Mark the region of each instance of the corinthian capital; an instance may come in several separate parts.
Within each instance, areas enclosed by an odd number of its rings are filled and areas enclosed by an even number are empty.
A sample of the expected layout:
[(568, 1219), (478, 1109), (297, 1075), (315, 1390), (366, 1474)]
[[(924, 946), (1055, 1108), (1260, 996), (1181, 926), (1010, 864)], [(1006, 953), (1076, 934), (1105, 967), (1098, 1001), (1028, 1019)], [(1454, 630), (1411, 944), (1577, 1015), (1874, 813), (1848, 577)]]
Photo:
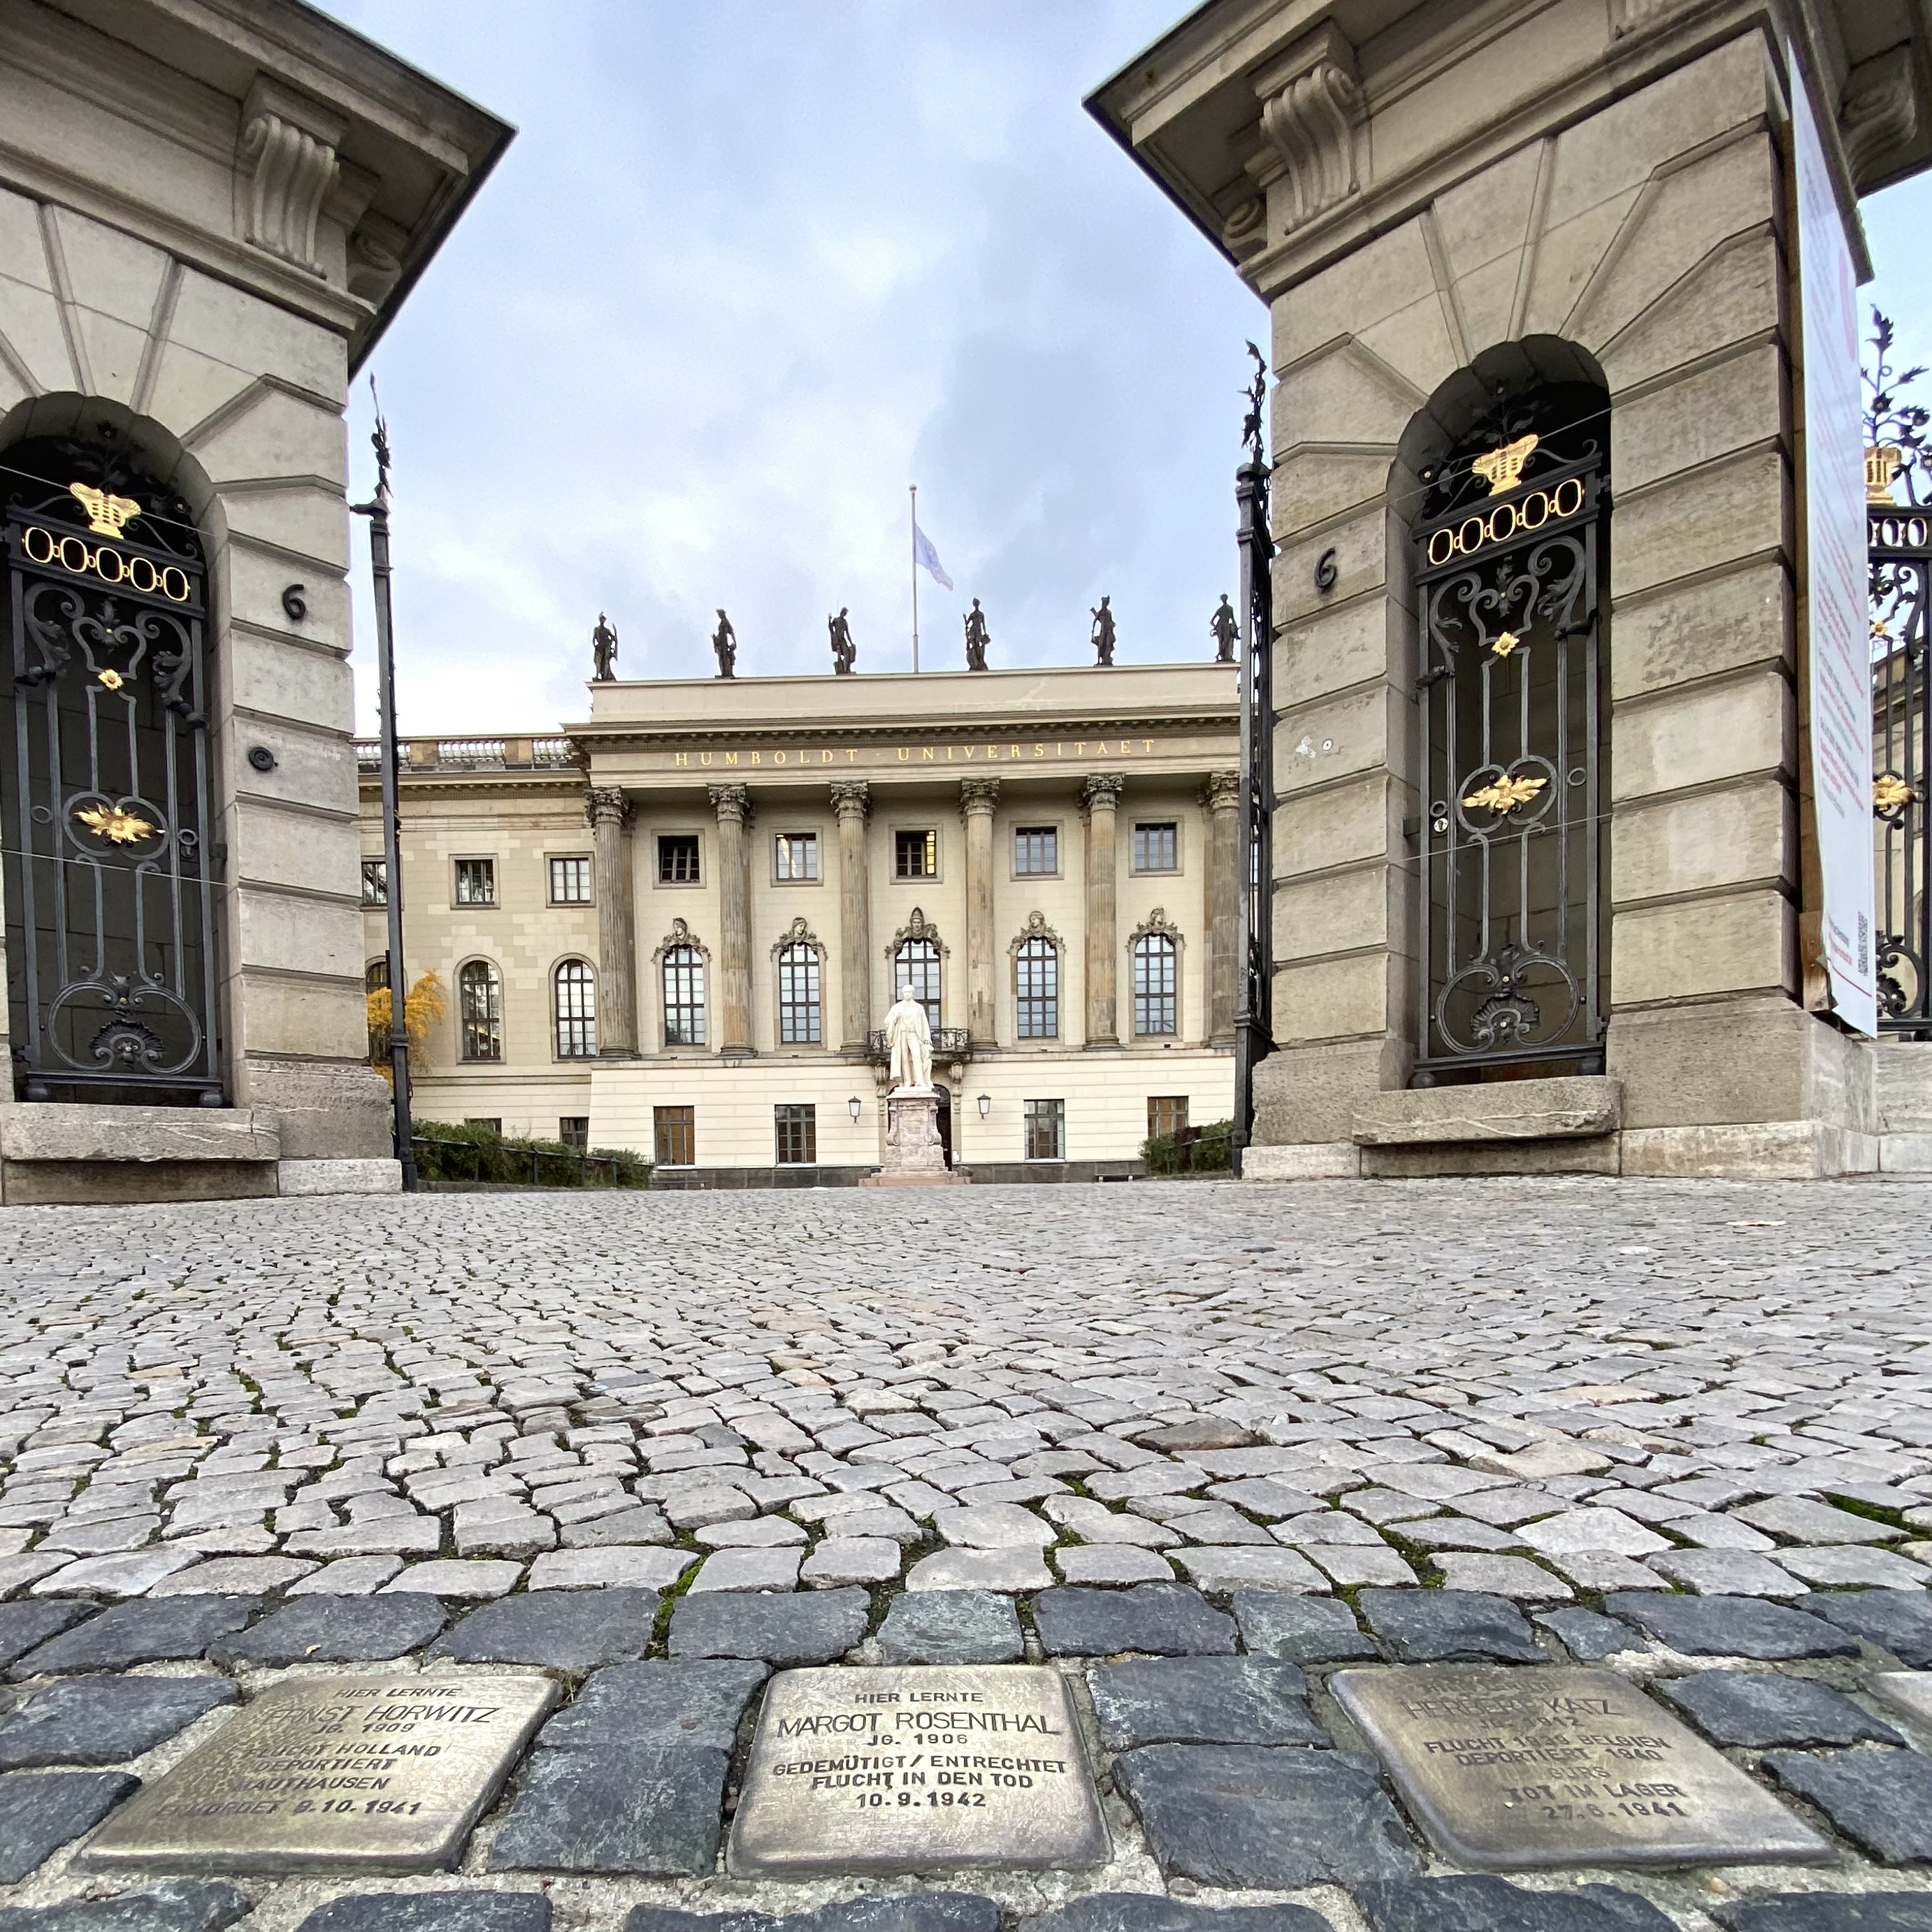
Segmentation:
[(1355, 154), (1355, 131), (1366, 116), (1356, 71), (1354, 50), (1338, 28), (1330, 24), (1309, 35), (1256, 72), (1252, 84), (1262, 104), (1262, 128), (1282, 171), (1275, 178), (1284, 193), (1270, 196), (1270, 205), (1282, 210), (1281, 232), (1291, 232), (1347, 199), (1359, 188)]
[(1090, 776), (1086, 780), (1082, 793), (1082, 800), (1090, 812), (1098, 810), (1113, 811), (1116, 808), (1124, 784), (1124, 776), (1117, 773), (1100, 773)]
[(632, 805), (622, 788), (592, 788), (587, 789), (585, 796), (585, 813), (587, 821), (595, 826), (613, 824), (621, 825), (629, 815)]
[(1209, 772), (1202, 795), (1203, 801), (1210, 812), (1238, 809), (1240, 801), (1240, 774), (1238, 770), (1222, 770)]
[(720, 822), (730, 820), (742, 824), (749, 819), (751, 811), (748, 790), (744, 784), (713, 784), (707, 788), (710, 800)]
[(998, 777), (976, 776), (963, 778), (961, 782), (962, 811), (969, 818), (977, 814), (992, 814), (995, 807), (1000, 786)]
[(839, 820), (844, 821), (855, 818), (862, 823), (869, 812), (870, 793), (868, 782), (862, 779), (842, 778), (831, 781), (829, 788), (830, 798)]

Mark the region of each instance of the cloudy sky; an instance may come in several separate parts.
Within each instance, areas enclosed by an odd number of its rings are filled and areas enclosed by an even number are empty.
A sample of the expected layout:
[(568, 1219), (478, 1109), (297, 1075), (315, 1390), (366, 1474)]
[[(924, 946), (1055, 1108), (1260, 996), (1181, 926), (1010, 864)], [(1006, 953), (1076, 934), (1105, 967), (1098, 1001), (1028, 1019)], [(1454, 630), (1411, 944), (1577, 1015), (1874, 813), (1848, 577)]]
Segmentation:
[[(1184, 11), (1183, 0), (327, 0), (331, 11), (518, 125), (520, 134), (372, 359), (394, 442), (400, 716), (406, 734), (528, 732), (586, 716), (590, 632), (601, 608), (619, 626), (626, 675), (708, 675), (715, 608), (730, 610), (745, 673), (829, 669), (826, 616), (848, 604), (862, 670), (911, 667), (908, 484), (957, 592), (920, 580), (922, 663), (958, 665), (966, 599), (984, 600), (996, 664), (1088, 662), (1088, 608), (1112, 593), (1124, 662), (1206, 656), (1214, 600), (1233, 584), (1232, 496), (1247, 337), (1262, 334), (1264, 314), (1217, 256), (1082, 112), (1081, 97)], [(1932, 188), (1922, 182), (1869, 209), (1885, 301), (1932, 320), (1932, 274), (1922, 260)], [(352, 455), (359, 486), (370, 481), (366, 390), (358, 398)], [(362, 728), (374, 729), (373, 677), (358, 676)]]

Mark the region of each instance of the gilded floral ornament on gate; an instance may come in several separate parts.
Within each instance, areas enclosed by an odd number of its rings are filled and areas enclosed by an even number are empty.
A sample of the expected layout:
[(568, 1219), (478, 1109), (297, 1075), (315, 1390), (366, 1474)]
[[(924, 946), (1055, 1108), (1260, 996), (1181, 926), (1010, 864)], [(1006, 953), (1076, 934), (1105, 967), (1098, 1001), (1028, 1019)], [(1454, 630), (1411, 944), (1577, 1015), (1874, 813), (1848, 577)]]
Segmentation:
[(1471, 465), (1474, 473), (1489, 483), (1491, 496), (1504, 494), (1519, 485), (1526, 461), (1538, 446), (1540, 437), (1532, 433), (1477, 457)]
[(1522, 641), (1514, 632), (1505, 631), (1495, 641), (1491, 647), (1493, 655), (1499, 658), (1506, 658)]
[(76, 820), (98, 836), (120, 846), (137, 843), (152, 836), (158, 827), (139, 814), (104, 802), (78, 810), (74, 815)]
[(92, 532), (116, 538), (122, 536), (125, 523), (142, 514), (140, 505), (134, 500), (107, 493), (77, 481), (69, 485), (70, 492), (88, 512)]
[(1461, 802), (1466, 808), (1487, 809), (1503, 815), (1534, 800), (1548, 784), (1544, 776), (1504, 776), (1499, 778), (1462, 799)]
[(1874, 808), (1880, 813), (1892, 813), (1918, 798), (1917, 789), (1892, 772), (1881, 773), (1873, 784)]
[(110, 667), (99, 671), (98, 680), (100, 684), (111, 692), (117, 692), (123, 688), (126, 680), (120, 673)]

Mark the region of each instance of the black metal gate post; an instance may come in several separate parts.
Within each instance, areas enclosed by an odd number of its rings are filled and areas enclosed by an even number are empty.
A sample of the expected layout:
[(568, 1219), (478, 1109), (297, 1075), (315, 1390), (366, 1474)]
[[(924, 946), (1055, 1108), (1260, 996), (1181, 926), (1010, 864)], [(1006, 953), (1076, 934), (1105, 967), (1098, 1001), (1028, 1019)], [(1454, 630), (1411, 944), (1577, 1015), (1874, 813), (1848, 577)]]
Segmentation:
[(399, 745), (395, 708), (388, 518), (390, 454), (385, 423), (379, 412), (371, 440), (379, 465), (376, 495), (370, 502), (353, 506), (355, 513), (368, 517), (377, 650), (385, 863), (387, 959), (391, 1011), (389, 1044), (393, 1082), (395, 1142), (404, 1192), (417, 1192), (408, 1060), (409, 1041), (406, 1009), (407, 982), (404, 966), (398, 768)]
[(1932, 831), (1926, 796), (1932, 745), (1932, 507), (1874, 502), (1867, 508), (1874, 649), (1874, 814), (1878, 830), (1876, 979), (1881, 1033), (1920, 1041), (1932, 1040)]
[(1244, 649), (1240, 669), (1240, 838), (1236, 952), (1240, 977), (1235, 1019), (1235, 1096), (1231, 1167), (1238, 1179), (1254, 1123), (1253, 1076), (1256, 1066), (1272, 1051), (1271, 827), (1274, 798), (1272, 766), (1272, 543), (1269, 527), (1270, 470), (1264, 454), (1262, 421), (1266, 395), (1266, 364), (1252, 343), (1248, 344), (1256, 368), (1244, 429), (1247, 455), (1236, 473)]

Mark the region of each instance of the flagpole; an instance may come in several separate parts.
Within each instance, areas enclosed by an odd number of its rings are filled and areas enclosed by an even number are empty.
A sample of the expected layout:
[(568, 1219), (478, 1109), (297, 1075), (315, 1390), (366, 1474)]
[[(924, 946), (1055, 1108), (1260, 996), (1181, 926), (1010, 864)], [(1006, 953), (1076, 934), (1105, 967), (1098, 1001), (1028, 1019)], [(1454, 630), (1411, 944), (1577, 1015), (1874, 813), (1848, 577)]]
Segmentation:
[(917, 578), (918, 563), (916, 511), (916, 484), (910, 485), (911, 522), (912, 652), (913, 671), (916, 675), (920, 670)]

